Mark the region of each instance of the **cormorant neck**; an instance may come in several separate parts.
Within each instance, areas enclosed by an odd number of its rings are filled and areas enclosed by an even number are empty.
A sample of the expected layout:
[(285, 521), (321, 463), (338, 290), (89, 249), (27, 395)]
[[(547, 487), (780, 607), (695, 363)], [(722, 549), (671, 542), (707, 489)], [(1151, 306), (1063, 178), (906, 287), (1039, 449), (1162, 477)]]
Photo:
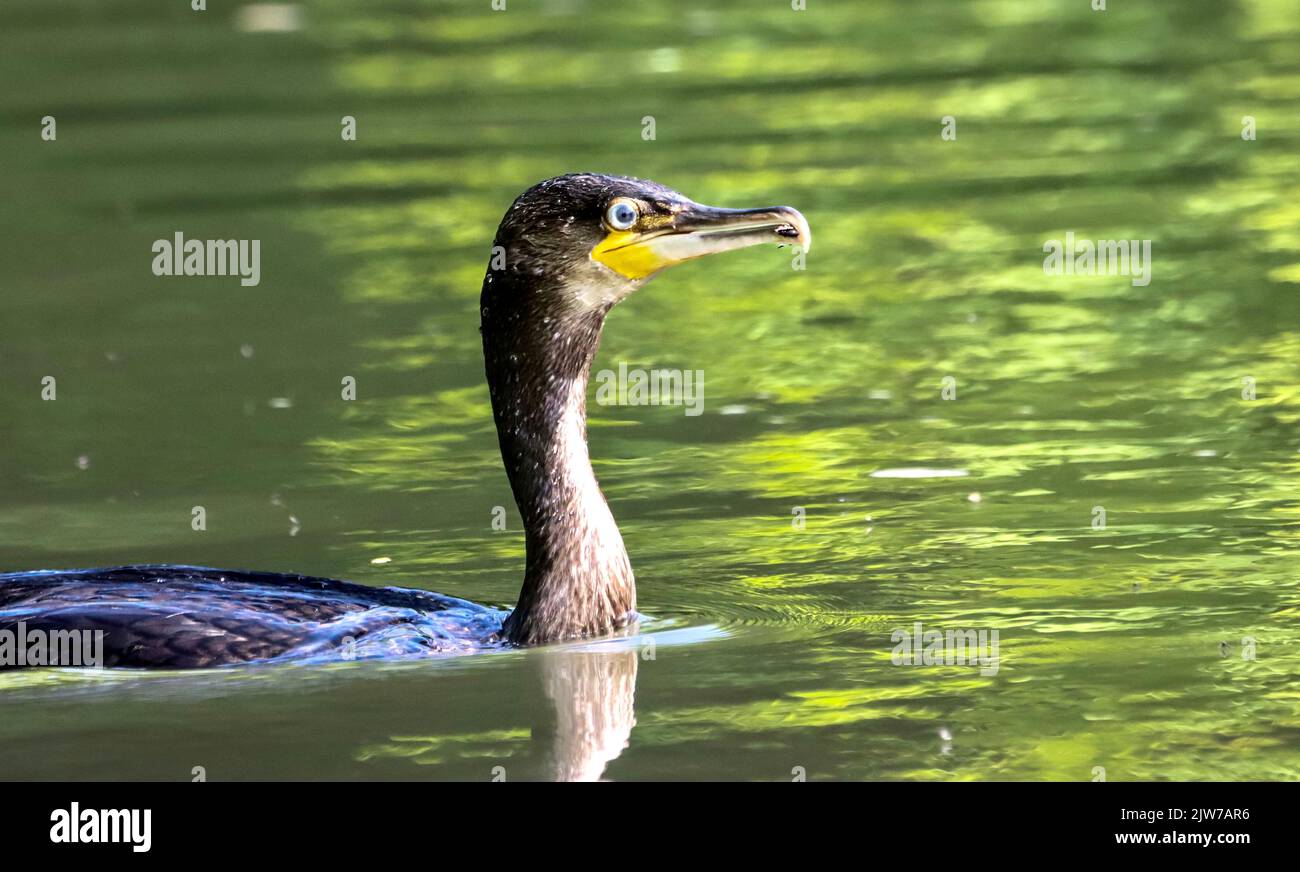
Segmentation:
[(570, 303), (582, 295), (562, 286), (550, 287), (546, 275), (490, 270), (484, 283), (481, 305), (486, 372), (503, 461), (526, 532), (526, 568), (519, 601), (503, 627), (508, 641), (517, 644), (535, 644), (610, 633), (634, 620), (636, 602), (633, 574), (620, 534), (591, 467), (586, 440), (586, 397), (589, 375), (608, 305), (589, 310)]

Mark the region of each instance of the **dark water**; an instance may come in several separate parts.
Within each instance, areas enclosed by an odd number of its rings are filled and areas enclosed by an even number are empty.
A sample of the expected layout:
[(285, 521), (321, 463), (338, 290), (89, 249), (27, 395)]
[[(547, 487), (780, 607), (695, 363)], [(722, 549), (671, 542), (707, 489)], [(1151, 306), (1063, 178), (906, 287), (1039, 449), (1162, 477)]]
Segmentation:
[[(150, 561), (294, 571), (433, 590), (499, 606), (514, 601), (524, 551), (482, 384), (476, 301), (492, 231), (512, 197), (538, 179), (581, 168), (651, 177), (715, 205), (794, 204), (808, 215), (817, 242), (800, 272), (775, 248), (730, 254), (670, 271), (611, 315), (597, 366), (703, 370), (705, 408), (592, 405), (591, 452), (637, 569), (641, 609), (654, 619), (637, 637), (596, 645), (408, 664), (359, 663), (142, 677), (51, 671), (0, 676), (0, 773), (9, 778), (264, 778), (525, 779), (534, 778), (991, 779), (1183, 779), (1297, 778), (1300, 734), (1300, 559), (1300, 4), (1286, 0), (1126, 4), (1095, 14), (1084, 1), (830, 4), (524, 2), (329, 2), (307, 3), (292, 33), (249, 33), (224, 3), (202, 14), (149, 2), (9, 0), (0, 9), (0, 409), (0, 571)], [(262, 283), (151, 275), (153, 240), (186, 237), (261, 239)], [(1151, 278), (1044, 275), (1043, 244), (1066, 236), (1152, 240)], [(998, 632), (998, 665), (893, 665), (891, 633), (923, 628)], [(357, 117), (357, 141), (339, 138), (341, 116)], [(57, 141), (40, 141), (42, 116), (57, 117)], [(957, 140), (940, 138), (942, 116), (957, 117)], [(1258, 139), (1242, 140), (1242, 115), (1256, 117)], [(206, 508), (207, 531), (191, 530), (192, 507)], [(40, 399), (45, 376), (57, 379), (57, 401)], [(343, 377), (356, 378), (357, 400), (340, 399)]]

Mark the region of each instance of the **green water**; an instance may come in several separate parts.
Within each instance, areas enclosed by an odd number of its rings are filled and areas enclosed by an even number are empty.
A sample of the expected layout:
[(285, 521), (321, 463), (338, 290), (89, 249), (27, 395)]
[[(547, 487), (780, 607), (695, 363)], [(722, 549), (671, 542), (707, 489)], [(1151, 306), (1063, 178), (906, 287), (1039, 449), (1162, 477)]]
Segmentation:
[[(730, 254), (672, 270), (611, 314), (596, 367), (697, 368), (707, 376), (704, 415), (669, 407), (591, 405), (591, 454), (637, 569), (644, 635), (593, 650), (538, 650), (436, 662), (132, 677), (36, 671), (0, 677), (0, 774), (7, 778), (265, 778), (491, 779), (604, 778), (871, 779), (1069, 779), (1289, 779), (1300, 777), (1300, 558), (1300, 2), (1124, 3), (1093, 13), (1085, 0), (946, 2), (673, 3), (469, 2), (327, 0), (305, 4), (301, 30), (245, 33), (228, 3), (8, 0), (0, 9), (0, 570), (167, 561), (288, 571), (423, 588), (506, 606), (517, 593), (524, 543), (497, 451), (482, 375), (476, 304), (493, 229), (514, 195), (542, 177), (588, 169), (649, 177), (716, 206), (796, 205), (810, 218), (816, 243), (802, 272), (774, 247)], [(151, 275), (153, 240), (186, 237), (261, 239), (261, 283)], [(1151, 239), (1152, 278), (1044, 275), (1042, 245), (1069, 232), (1083, 239)], [(970, 665), (893, 665), (891, 632), (914, 627), (998, 631), (997, 672)], [(341, 116), (357, 117), (357, 141), (340, 139)], [(40, 140), (42, 116), (56, 116), (57, 140)], [(1241, 116), (1256, 117), (1258, 140), (1242, 140)], [(942, 116), (957, 117), (957, 139), (940, 138)], [(191, 530), (193, 506), (206, 508), (207, 531)], [(357, 400), (340, 399), (343, 377), (356, 377)], [(493, 507), (507, 507), (507, 530), (492, 530)], [(57, 379), (57, 400), (41, 400), (44, 377)]]

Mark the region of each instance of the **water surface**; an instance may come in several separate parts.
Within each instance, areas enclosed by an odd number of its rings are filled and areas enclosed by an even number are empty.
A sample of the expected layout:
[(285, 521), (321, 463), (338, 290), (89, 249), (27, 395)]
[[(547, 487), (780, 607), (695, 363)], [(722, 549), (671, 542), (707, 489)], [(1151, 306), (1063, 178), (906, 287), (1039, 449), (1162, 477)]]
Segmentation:
[[(0, 570), (168, 561), (296, 572), (415, 587), (506, 607), (516, 595), (524, 545), (492, 430), (477, 330), (477, 297), (494, 225), (517, 192), (546, 176), (586, 169), (650, 177), (717, 206), (795, 205), (807, 214), (817, 241), (802, 272), (775, 248), (728, 254), (667, 273), (611, 315), (596, 366), (703, 370), (707, 400), (698, 418), (673, 407), (592, 407), (591, 452), (638, 572), (641, 609), (655, 619), (636, 637), (592, 645), (413, 664), (357, 664), (146, 676), (27, 673), (0, 677), (0, 771), (6, 778), (249, 778), (448, 779), (1067, 779), (1290, 779), (1300, 776), (1300, 579), (1300, 205), (1300, 5), (1290, 0), (1117, 4), (1102, 14), (1075, 0), (808, 4), (523, 2), (496, 14), (484, 3), (334, 0), (309, 3), (291, 33), (250, 33), (226, 7), (199, 13), (136, 0), (9, 0), (0, 11), (0, 264)], [(188, 237), (261, 239), (262, 282), (152, 276), (150, 243), (180, 231)], [(1086, 239), (1152, 239), (1152, 282), (1136, 287), (1124, 276), (1044, 276), (1042, 244), (1069, 232)], [(999, 667), (892, 665), (892, 632), (922, 627), (999, 632)], [(57, 116), (57, 141), (39, 140), (43, 115)], [(341, 116), (357, 118), (357, 141), (339, 138)], [(1257, 118), (1258, 140), (1240, 138), (1242, 115)], [(957, 117), (957, 140), (940, 139), (942, 116)], [(190, 529), (193, 506), (206, 507), (207, 532)], [(43, 377), (57, 378), (57, 401), (40, 400)], [(340, 399), (343, 377), (357, 379), (357, 400)]]

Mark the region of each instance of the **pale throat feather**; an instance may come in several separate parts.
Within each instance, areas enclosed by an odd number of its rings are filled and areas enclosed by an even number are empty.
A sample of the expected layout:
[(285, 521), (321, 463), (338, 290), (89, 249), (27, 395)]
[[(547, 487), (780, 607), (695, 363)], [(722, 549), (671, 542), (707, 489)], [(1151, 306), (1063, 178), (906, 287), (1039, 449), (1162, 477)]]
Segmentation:
[(582, 378), (568, 380), (566, 387), (567, 397), (560, 426), (559, 437), (561, 460), (560, 468), (568, 471), (574, 504), (578, 507), (572, 518), (580, 527), (582, 551), (576, 564), (603, 572), (620, 571), (629, 563), (620, 532), (592, 468), (587, 441), (585, 405), (588, 378), (585, 374)]

